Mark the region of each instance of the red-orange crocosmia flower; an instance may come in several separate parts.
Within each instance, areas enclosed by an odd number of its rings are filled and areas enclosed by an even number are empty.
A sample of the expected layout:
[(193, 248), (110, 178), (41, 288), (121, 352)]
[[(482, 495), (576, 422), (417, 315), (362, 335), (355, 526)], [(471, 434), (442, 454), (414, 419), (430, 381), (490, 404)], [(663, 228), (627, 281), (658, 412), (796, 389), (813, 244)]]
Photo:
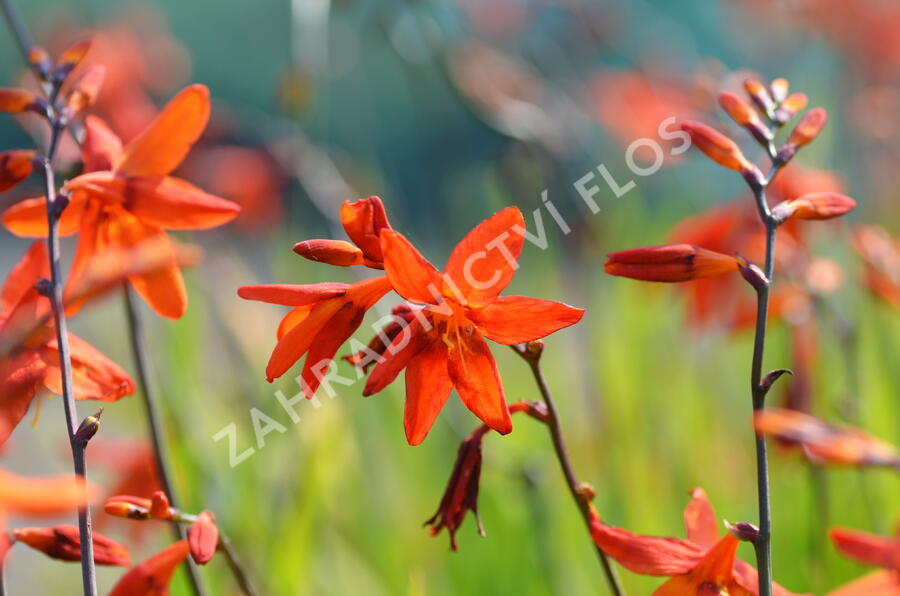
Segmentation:
[[(240, 287), (237, 294), (243, 298), (294, 307), (283, 319), (277, 331), (278, 344), (272, 354), (266, 369), (267, 379), (271, 382), (282, 375), (301, 358), (307, 355), (301, 375), (303, 389), (307, 397), (312, 398), (331, 366), (335, 353), (360, 325), (366, 311), (391, 290), (391, 285), (385, 275), (352, 284), (326, 283), (303, 285), (276, 284)], [(350, 265), (343, 257), (348, 251), (359, 257), (359, 263), (381, 270), (383, 258), (378, 235), (381, 230), (390, 228), (382, 201), (374, 196), (354, 202), (345, 202), (341, 209), (340, 217), (345, 230), (353, 245), (343, 242), (344, 251), (316, 251), (317, 260), (336, 265)], [(301, 248), (298, 253), (309, 258), (314, 255)], [(339, 242), (314, 240), (297, 244), (320, 243)]]
[[(38, 389), (42, 386), (55, 393), (62, 393), (60, 362), (55, 331), (50, 323), (41, 326), (25, 336), (19, 344), (18, 333), (25, 327), (49, 312), (49, 300), (39, 295), (36, 287), (39, 280), (50, 277), (46, 248), (42, 242), (35, 242), (9, 274), (0, 293), (0, 341), (9, 335), (16, 343), (10, 354), (0, 359), (0, 446), (4, 443), (25, 414)], [(127, 373), (93, 347), (71, 333), (69, 337), (75, 398), (114, 401), (134, 392), (135, 385)]]
[(832, 528), (829, 534), (837, 550), (849, 558), (861, 563), (885, 568), (869, 574), (829, 593), (827, 596), (897, 596), (900, 592), (900, 530), (894, 538), (890, 538), (859, 531), (841, 528)]
[(792, 410), (782, 409), (767, 409), (754, 414), (754, 424), (758, 433), (771, 435), (779, 439), (801, 445), (807, 454), (815, 458), (829, 463), (860, 466), (886, 466), (900, 468), (900, 452), (893, 446), (872, 436), (858, 428), (831, 425), (813, 416)]
[(740, 270), (741, 262), (738, 258), (686, 244), (644, 247), (631, 249), (610, 253), (604, 266), (607, 274), (645, 281), (666, 282), (680, 282), (710, 277)]
[(208, 511), (203, 511), (198, 515), (196, 520), (187, 528), (187, 538), (191, 555), (195, 562), (200, 565), (204, 565), (210, 561), (214, 555), (219, 545), (219, 530), (216, 524), (214, 515)]
[(524, 219), (518, 208), (510, 207), (495, 214), (477, 226), (454, 249), (442, 274), (401, 234), (388, 229), (381, 230), (381, 248), (386, 272), (395, 291), (407, 300), (424, 306), (419, 317), (393, 340), (388, 357), (374, 367), (364, 389), (365, 396), (378, 393), (394, 380), (401, 370), (406, 369), (406, 401), (404, 423), (408, 441), (415, 446), (423, 441), (454, 387), (467, 408), (500, 434), (510, 433), (512, 426), (498, 371), (485, 338), (504, 345), (512, 345), (536, 340), (579, 321), (584, 311), (560, 303), (519, 296), (498, 296), (512, 279), (523, 244)]
[[(60, 220), (60, 234), (67, 235), (79, 232), (79, 239), (68, 285), (77, 285), (88, 264), (97, 254), (116, 249), (127, 251), (145, 241), (155, 241), (168, 246), (171, 253), (169, 266), (149, 274), (135, 274), (129, 280), (134, 288), (160, 316), (176, 319), (183, 315), (187, 306), (187, 296), (177, 259), (165, 230), (205, 229), (221, 225), (233, 219), (240, 210), (236, 204), (206, 193), (185, 181), (168, 175), (180, 164), (204, 129), (210, 113), (209, 93), (204, 85), (192, 85), (174, 97), (153, 122), (124, 148), (118, 138), (96, 117), (87, 118), (83, 156), (86, 172), (66, 183), (63, 188), (71, 199)], [(47, 229), (43, 197), (24, 201), (8, 209), (3, 216), (5, 226), (16, 235), (38, 237), (46, 235)], [(79, 304), (69, 304), (68, 308), (76, 310)]]
[(8, 190), (24, 180), (30, 175), (33, 170), (33, 164), (36, 153), (34, 150), (12, 150), (0, 153), (0, 193)]
[[(643, 575), (672, 577), (654, 592), (655, 596), (684, 596), (688, 594), (706, 595), (758, 596), (758, 577), (755, 568), (735, 557), (739, 541), (729, 533), (719, 539), (716, 514), (703, 489), (695, 489), (684, 513), (684, 520), (687, 532), (687, 540), (640, 535), (610, 526), (595, 518), (591, 524), (591, 533), (598, 547), (629, 570)], [(788, 596), (793, 594), (775, 583), (774, 592), (775, 596)]]
[[(71, 525), (61, 525), (52, 527), (16, 528), (12, 532), (15, 541), (23, 543), (38, 551), (45, 553), (49, 557), (66, 561), (81, 561), (79, 527)], [(131, 565), (127, 548), (123, 545), (94, 531), (92, 536), (94, 548), (94, 559), (96, 564), (127, 567)]]
[(121, 577), (108, 596), (167, 596), (169, 592), (169, 584), (176, 570), (187, 558), (189, 554), (189, 547), (186, 540), (181, 540), (167, 547), (131, 569)]

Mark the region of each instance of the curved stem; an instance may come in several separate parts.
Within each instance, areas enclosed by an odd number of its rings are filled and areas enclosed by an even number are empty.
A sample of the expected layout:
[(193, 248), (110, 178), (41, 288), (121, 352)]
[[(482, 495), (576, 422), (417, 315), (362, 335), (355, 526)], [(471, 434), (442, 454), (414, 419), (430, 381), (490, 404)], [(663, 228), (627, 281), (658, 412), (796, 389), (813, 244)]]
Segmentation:
[[(581, 484), (577, 478), (570, 460), (553, 398), (540, 366), (540, 350), (530, 350), (529, 347), (512, 346), (515, 352), (521, 356), (529, 365), (543, 400), (547, 407), (548, 416), (546, 422), (550, 432), (557, 459), (564, 476), (568, 488), (584, 520), (586, 527), (589, 533), (591, 520), (589, 499), (584, 498), (580, 489)], [(624, 591), (608, 557), (595, 543), (594, 546), (611, 592), (614, 596), (622, 596)]]
[(241, 562), (228, 537), (220, 531), (220, 548), (225, 555), (229, 567), (234, 577), (240, 588), (246, 596), (258, 596), (251, 583), (248, 575)]
[[(152, 383), (149, 370), (149, 361), (141, 318), (133, 291), (127, 284), (124, 289), (125, 303), (127, 314), (130, 343), (140, 385), (143, 404), (152, 442), (156, 470), (163, 488), (173, 507), (178, 507), (178, 502), (168, 465), (167, 453), (162, 428), (162, 418), (155, 397), (155, 387)], [(190, 558), (185, 564), (193, 593), (197, 596), (203, 596), (204, 592), (197, 568)], [(179, 541), (185, 538), (185, 529), (179, 524), (171, 524), (174, 538)]]

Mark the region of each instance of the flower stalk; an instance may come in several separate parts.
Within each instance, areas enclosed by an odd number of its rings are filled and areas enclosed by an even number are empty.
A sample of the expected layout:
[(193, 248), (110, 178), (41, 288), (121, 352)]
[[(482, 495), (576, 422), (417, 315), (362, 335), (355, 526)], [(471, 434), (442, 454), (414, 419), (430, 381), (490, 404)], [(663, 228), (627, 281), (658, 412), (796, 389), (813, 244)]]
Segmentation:
[[(553, 397), (540, 366), (540, 361), (543, 345), (540, 341), (510, 347), (528, 363), (542, 398), (547, 408), (547, 415), (545, 423), (549, 430), (557, 459), (569, 490), (583, 518), (590, 537), (591, 511), (590, 498), (583, 489), (584, 485), (576, 477), (568, 452)], [(624, 591), (607, 555), (595, 544), (595, 549), (611, 593), (615, 596), (622, 596)]]
[[(155, 467), (164, 491), (169, 498), (173, 507), (177, 507), (177, 499), (173, 490), (173, 484), (168, 464), (167, 452), (163, 434), (162, 421), (156, 398), (155, 387), (151, 381), (149, 361), (143, 325), (136, 298), (129, 285), (125, 285), (123, 289), (128, 322), (129, 338), (140, 387), (140, 392), (153, 448)], [(196, 565), (189, 559), (186, 564), (190, 586), (195, 596), (203, 596), (204, 592)], [(179, 523), (171, 524), (173, 536), (176, 541), (185, 539), (185, 530)]]

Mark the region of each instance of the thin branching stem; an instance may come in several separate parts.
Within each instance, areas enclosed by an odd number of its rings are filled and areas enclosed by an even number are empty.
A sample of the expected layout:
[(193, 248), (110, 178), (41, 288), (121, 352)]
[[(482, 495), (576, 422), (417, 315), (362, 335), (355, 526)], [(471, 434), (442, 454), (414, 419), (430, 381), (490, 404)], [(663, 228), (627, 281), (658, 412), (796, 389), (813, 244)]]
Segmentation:
[[(60, 140), (66, 128), (61, 124), (55, 104), (59, 84), (53, 86), (48, 95), (51, 99), (46, 115), (51, 128), (51, 135), (45, 155), (41, 159), (41, 167), (45, 190), (46, 211), (48, 226), (47, 243), (51, 276), (48, 287), (44, 288), (51, 305), (58, 347), (66, 429), (72, 453), (74, 471), (84, 491), (84, 499), (87, 504), (87, 475), (86, 454), (87, 440), (76, 436), (79, 422), (73, 386), (70, 346), (63, 300), (64, 281), (60, 265), (59, 219), (65, 206), (65, 198), (57, 196), (55, 174), (53, 163)], [(80, 543), (83, 586), (84, 596), (96, 596), (97, 590), (90, 507), (86, 504), (78, 510), (79, 539)], [(4, 15), (20, 49), (27, 62), (28, 54), (33, 44), (26, 26), (11, 0), (2, 0), (2, 7)]]
[[(581, 489), (582, 484), (576, 477), (568, 452), (560, 424), (554, 400), (540, 366), (541, 349), (533, 350), (528, 346), (512, 346), (515, 352), (521, 356), (529, 365), (543, 400), (547, 408), (547, 414), (546, 424), (550, 432), (555, 453), (568, 488), (584, 520), (588, 532), (590, 532), (591, 515), (589, 498), (585, 496)], [(608, 557), (598, 546), (593, 544), (611, 592), (615, 596), (623, 596), (624, 592), (617, 575)]]
[[(149, 360), (141, 315), (138, 309), (137, 299), (130, 287), (126, 285), (124, 289), (125, 304), (127, 313), (129, 336), (143, 404), (153, 448), (155, 467), (161, 484), (173, 507), (178, 507), (178, 497), (174, 491), (174, 485), (169, 468), (161, 414), (156, 397), (155, 386), (151, 380)], [(195, 596), (203, 596), (204, 592), (196, 565), (189, 559), (186, 566), (191, 587)], [(179, 541), (185, 538), (185, 529), (179, 524), (171, 524), (174, 538)]]
[(245, 596), (257, 596), (258, 594), (254, 588), (242, 563), (231, 543), (229, 538), (220, 530), (220, 551), (224, 553), (228, 565), (235, 579)]

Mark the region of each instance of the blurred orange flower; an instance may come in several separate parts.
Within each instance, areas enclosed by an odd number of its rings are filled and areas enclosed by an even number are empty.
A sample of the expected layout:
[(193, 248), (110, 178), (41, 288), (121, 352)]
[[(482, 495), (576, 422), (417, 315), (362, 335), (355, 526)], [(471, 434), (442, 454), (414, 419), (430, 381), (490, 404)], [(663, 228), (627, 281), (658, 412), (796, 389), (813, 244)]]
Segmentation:
[[(59, 525), (61, 526), (45, 527), (17, 528), (12, 531), (13, 541), (23, 543), (36, 550), (43, 552), (49, 557), (66, 561), (81, 561), (79, 527), (71, 525)], [(131, 565), (127, 549), (124, 545), (93, 531), (94, 556), (95, 564), (127, 567)]]
[(900, 309), (900, 243), (889, 235), (883, 228), (876, 226), (858, 226), (854, 231), (853, 246), (862, 258), (864, 265), (864, 281), (871, 293), (896, 308)]
[(386, 272), (395, 291), (408, 301), (424, 305), (420, 315), (394, 339), (386, 358), (374, 367), (364, 389), (365, 397), (378, 393), (394, 380), (401, 370), (406, 369), (406, 398), (404, 425), (409, 443), (415, 446), (423, 441), (454, 387), (465, 406), (491, 428), (502, 434), (510, 433), (512, 426), (498, 370), (485, 338), (504, 345), (512, 345), (536, 340), (580, 321), (584, 311), (561, 303), (519, 296), (498, 296), (513, 278), (523, 243), (524, 218), (518, 208), (510, 207), (495, 214), (480, 224), (458, 243), (441, 274), (403, 235), (391, 230), (381, 230), (381, 244)]
[[(0, 395), (4, 396), (0, 408), (0, 446), (4, 443), (24, 416), (38, 389), (42, 386), (55, 393), (61, 394), (62, 386), (57, 341), (52, 323), (43, 324), (20, 340), (17, 335), (20, 330), (48, 313), (50, 303), (37, 292), (38, 280), (50, 278), (48, 255), (43, 243), (35, 242), (7, 277), (0, 295), (0, 338), (10, 334), (15, 345), (11, 354), (0, 359)], [(69, 334), (75, 398), (115, 401), (134, 392), (135, 385), (127, 373), (97, 350), (76, 336)]]
[[(177, 259), (165, 230), (206, 229), (224, 224), (236, 216), (240, 208), (233, 203), (206, 193), (183, 180), (168, 176), (181, 162), (205, 127), (209, 116), (210, 104), (208, 89), (201, 85), (192, 85), (178, 94), (143, 132), (124, 148), (118, 138), (97, 118), (89, 117), (86, 123), (87, 132), (83, 150), (86, 173), (67, 182), (63, 188), (70, 201), (60, 220), (60, 233), (66, 236), (80, 231), (78, 246), (69, 279), (69, 286), (77, 285), (89, 263), (97, 254), (116, 249), (127, 251), (143, 242), (154, 241), (167, 245), (170, 253), (169, 266), (153, 273), (132, 275), (129, 282), (160, 316), (176, 319), (183, 315), (187, 306), (187, 296)], [(2, 215), (7, 228), (17, 235), (39, 237), (47, 234), (44, 198), (27, 199), (9, 209)], [(68, 307), (77, 311), (78, 304)]]
[(181, 540), (167, 547), (131, 569), (121, 577), (108, 596), (167, 596), (169, 592), (169, 584), (176, 570), (187, 558), (189, 554), (189, 547), (186, 540)]
[(782, 440), (798, 444), (808, 456), (828, 463), (861, 466), (886, 466), (900, 468), (900, 452), (893, 446), (872, 436), (857, 428), (831, 425), (813, 416), (792, 410), (782, 409), (767, 409), (754, 413), (754, 424), (758, 433), (767, 434)]
[[(692, 498), (684, 512), (687, 540), (640, 535), (607, 525), (595, 516), (591, 524), (591, 533), (598, 547), (629, 570), (644, 575), (672, 577), (654, 592), (655, 596), (683, 596), (687, 594), (728, 594), (732, 596), (758, 595), (758, 575), (754, 567), (735, 557), (739, 540), (729, 533), (719, 539), (716, 514), (704, 491), (698, 488), (691, 491)], [(773, 592), (777, 596), (789, 596), (793, 594), (775, 583)]]
[(829, 593), (828, 596), (895, 596), (900, 593), (900, 531), (894, 539), (854, 530), (833, 527), (830, 531), (830, 536), (837, 550), (847, 557), (864, 564), (885, 568), (869, 574)]

